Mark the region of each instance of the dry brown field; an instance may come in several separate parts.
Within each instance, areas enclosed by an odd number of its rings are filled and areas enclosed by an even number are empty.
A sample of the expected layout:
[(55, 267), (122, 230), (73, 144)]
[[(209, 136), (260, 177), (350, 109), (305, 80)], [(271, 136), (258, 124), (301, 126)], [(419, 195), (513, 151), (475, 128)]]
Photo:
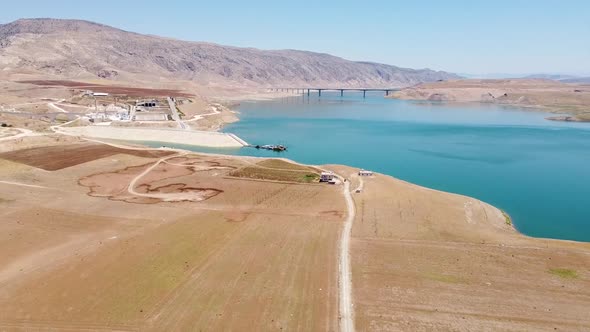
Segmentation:
[(58, 170), (87, 162), (121, 153), (134, 155), (140, 157), (163, 157), (174, 153), (169, 151), (152, 151), (144, 150), (124, 149), (96, 143), (81, 143), (77, 144), (63, 144), (52, 146), (37, 147), (0, 153), (0, 159), (6, 159), (50, 171)]
[[(422, 100), (454, 102), (481, 102), (516, 106), (536, 110), (542, 110), (562, 114), (572, 115), (569, 121), (590, 121), (590, 85), (586, 84), (564, 83), (549, 80), (531, 79), (465, 79), (421, 84), (413, 87), (406, 88), (392, 94), (392, 98)], [(552, 117), (553, 120), (565, 121), (567, 117)]]
[[(25, 137), (17, 144), (1, 142), (0, 166), (0, 331), (90, 331), (251, 330), (338, 331), (338, 245), (346, 210), (342, 187), (300, 182), (292, 176), (320, 170), (282, 160), (121, 149), (66, 137)], [(585, 331), (590, 329), (587, 307), (590, 302), (590, 244), (529, 238), (517, 233), (498, 209), (471, 198), (430, 190), (382, 175), (359, 178), (350, 167), (329, 165), (349, 180), (356, 210), (351, 243), (352, 282), (355, 323), (357, 331)], [(258, 177), (265, 172), (279, 178), (269, 181)], [(60, 162), (52, 162), (50, 156), (60, 156)], [(244, 169), (243, 178), (232, 174)]]
[[(97, 151), (96, 159), (80, 161), (67, 154), (64, 164), (52, 171), (41, 169), (48, 163), (35, 156), (26, 164), (0, 157), (0, 274), (0, 330), (14, 331), (147, 330), (261, 330), (338, 330), (337, 240), (346, 210), (344, 200), (338, 187), (266, 181), (228, 177), (226, 173), (249, 164), (232, 157), (188, 155), (171, 156), (138, 180), (135, 189), (142, 194), (172, 195), (205, 188), (219, 190), (217, 194), (198, 202), (172, 201), (142, 197), (133, 199), (127, 188), (132, 180), (157, 162), (161, 156), (129, 153), (106, 147), (91, 147)], [(54, 153), (55, 147), (40, 148), (38, 154)]]
[(291, 163), (278, 159), (267, 159), (235, 170), (229, 173), (230, 176), (244, 178), (278, 181), (283, 181), (305, 183), (311, 183), (319, 181), (321, 171), (312, 167), (308, 167)]
[[(590, 331), (590, 318), (587, 311), (590, 306), (590, 244), (562, 241), (528, 238), (517, 233), (499, 210), (474, 199), (426, 189), (383, 175), (378, 175), (372, 178), (364, 178), (363, 192), (354, 194), (357, 215), (353, 225), (351, 246), (353, 297), (357, 330), (362, 331)], [(360, 182), (353, 170), (343, 167), (334, 167), (343, 174), (348, 174), (354, 189)]]
[(19, 81), (18, 83), (32, 84), (47, 87), (64, 87), (80, 89), (88, 89), (118, 95), (141, 97), (167, 96), (180, 97), (189, 97), (193, 95), (178, 90), (170, 89), (163, 89), (143, 88), (109, 85), (71, 81), (67, 80), (26, 80), (24, 81)]

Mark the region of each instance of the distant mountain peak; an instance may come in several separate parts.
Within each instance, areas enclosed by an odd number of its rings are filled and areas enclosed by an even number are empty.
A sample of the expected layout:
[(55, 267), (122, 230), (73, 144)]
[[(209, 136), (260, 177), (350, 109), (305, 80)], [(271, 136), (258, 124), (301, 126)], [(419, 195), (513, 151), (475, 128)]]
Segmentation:
[(69, 31), (74, 31), (78, 32), (82, 31), (90, 32), (108, 30), (122, 31), (122, 30), (98, 23), (83, 20), (67, 19), (39, 18), (23, 18), (0, 26), (0, 29), (11, 32), (14, 34), (21, 33), (47, 34), (52, 33), (59, 33)]

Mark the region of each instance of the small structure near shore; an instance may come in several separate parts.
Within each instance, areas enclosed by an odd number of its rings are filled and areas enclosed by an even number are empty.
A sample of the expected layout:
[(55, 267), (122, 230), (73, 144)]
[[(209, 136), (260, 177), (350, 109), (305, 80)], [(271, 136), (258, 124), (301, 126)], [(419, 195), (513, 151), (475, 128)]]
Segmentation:
[(366, 170), (362, 169), (360, 171), (359, 169), (358, 175), (361, 176), (373, 176), (373, 172), (371, 171)]
[(334, 181), (334, 173), (332, 172), (322, 172), (320, 175), (320, 182), (329, 182)]

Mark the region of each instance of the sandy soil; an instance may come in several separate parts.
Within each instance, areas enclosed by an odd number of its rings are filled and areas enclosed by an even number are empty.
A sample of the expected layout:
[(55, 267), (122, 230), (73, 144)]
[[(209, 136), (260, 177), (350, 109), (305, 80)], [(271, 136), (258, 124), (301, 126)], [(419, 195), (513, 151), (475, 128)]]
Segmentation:
[(31, 148), (38, 147), (43, 147), (51, 145), (73, 144), (84, 143), (83, 139), (77, 137), (54, 134), (42, 134), (34, 131), (34, 135), (28, 135), (13, 139), (7, 138), (2, 140), (0, 143), (0, 153)]
[(24, 132), (24, 130), (23, 129), (15, 128), (0, 128), (0, 141), (5, 140), (21, 137)]
[[(569, 84), (546, 80), (519, 79), (493, 80), (474, 80), (464, 80), (448, 81), (422, 84), (414, 87), (406, 88), (392, 94), (390, 98), (455, 102), (479, 102), (509, 105), (547, 110), (551, 112), (568, 114), (572, 115), (569, 121), (583, 121), (590, 120), (590, 85), (578, 84)], [(568, 121), (566, 117), (556, 117), (552, 120)]]
[[(515, 232), (500, 211), (484, 203), (467, 197), (439, 192), (416, 186), (382, 175), (365, 178), (362, 193), (354, 193), (357, 214), (353, 224), (351, 249), (353, 297), (357, 331), (552, 331), (556, 330), (583, 331), (590, 329), (590, 321), (587, 312), (590, 296), (590, 244), (529, 238)], [(351, 170), (344, 167), (334, 167), (337, 171), (349, 175), (352, 185), (358, 184), (358, 179)]]
[(169, 193), (189, 188), (215, 188), (220, 193), (200, 202), (128, 202), (118, 199), (128, 194), (127, 187), (131, 180), (159, 159), (125, 154), (115, 154), (54, 171), (49, 171), (0, 158), (0, 248), (4, 254), (0, 259), (0, 330), (143, 330), (237, 330), (247, 326), (254, 330), (336, 330), (338, 326), (337, 241), (345, 213), (345, 205), (338, 188), (328, 185), (283, 183), (227, 177), (229, 171), (249, 164), (232, 157), (187, 155), (170, 158), (140, 179), (136, 188), (145, 192)]
[[(53, 137), (22, 137), (23, 143), (9, 145), (12, 150), (20, 146), (35, 147), (23, 154), (28, 164), (0, 158), (0, 276), (0, 329), (7, 330), (229, 330), (248, 328), (254, 330), (336, 330), (344, 327), (338, 311), (344, 297), (339, 292), (339, 258), (347, 211), (343, 190), (351, 190), (356, 213), (352, 222), (350, 239), (351, 295), (354, 325), (358, 331), (449, 331), (466, 330), (489, 331), (584, 331), (590, 329), (587, 311), (590, 295), (590, 244), (529, 238), (517, 233), (498, 209), (471, 198), (430, 190), (379, 174), (361, 181), (354, 169), (343, 166), (326, 165), (349, 180), (343, 186), (293, 182), (290, 174), (317, 170), (285, 161), (215, 155), (180, 154), (165, 156), (141, 153), (114, 153), (111, 147), (81, 143), (70, 137), (60, 143)], [(232, 171), (253, 167), (286, 177), (279, 181), (232, 177)], [(63, 148), (63, 161), (51, 171), (38, 168), (47, 164)], [(204, 195), (198, 200), (181, 199), (184, 194)], [(98, 151), (93, 160), (87, 151)], [(23, 158), (17, 151), (9, 156)]]
[(82, 127), (60, 127), (58, 131), (63, 134), (69, 135), (119, 140), (142, 141), (153, 141), (213, 147), (242, 147), (243, 145), (229, 134), (209, 131), (182, 130), (161, 128), (154, 128), (146, 129), (135, 127), (90, 126)]

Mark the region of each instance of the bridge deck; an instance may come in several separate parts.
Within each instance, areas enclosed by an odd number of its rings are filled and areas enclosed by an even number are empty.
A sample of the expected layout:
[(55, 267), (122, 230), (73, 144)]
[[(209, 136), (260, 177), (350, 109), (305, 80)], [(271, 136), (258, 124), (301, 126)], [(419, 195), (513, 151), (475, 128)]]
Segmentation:
[(305, 94), (306, 92), (309, 97), (311, 91), (317, 91), (319, 96), (321, 96), (322, 91), (340, 91), (340, 95), (343, 97), (344, 91), (356, 91), (363, 92), (363, 97), (366, 97), (366, 92), (373, 92), (378, 91), (385, 92), (385, 95), (388, 96), (390, 92), (402, 90), (399, 88), (310, 88), (312, 87), (306, 88), (295, 88), (291, 87), (289, 88), (270, 88), (269, 91), (280, 92), (291, 92)]

